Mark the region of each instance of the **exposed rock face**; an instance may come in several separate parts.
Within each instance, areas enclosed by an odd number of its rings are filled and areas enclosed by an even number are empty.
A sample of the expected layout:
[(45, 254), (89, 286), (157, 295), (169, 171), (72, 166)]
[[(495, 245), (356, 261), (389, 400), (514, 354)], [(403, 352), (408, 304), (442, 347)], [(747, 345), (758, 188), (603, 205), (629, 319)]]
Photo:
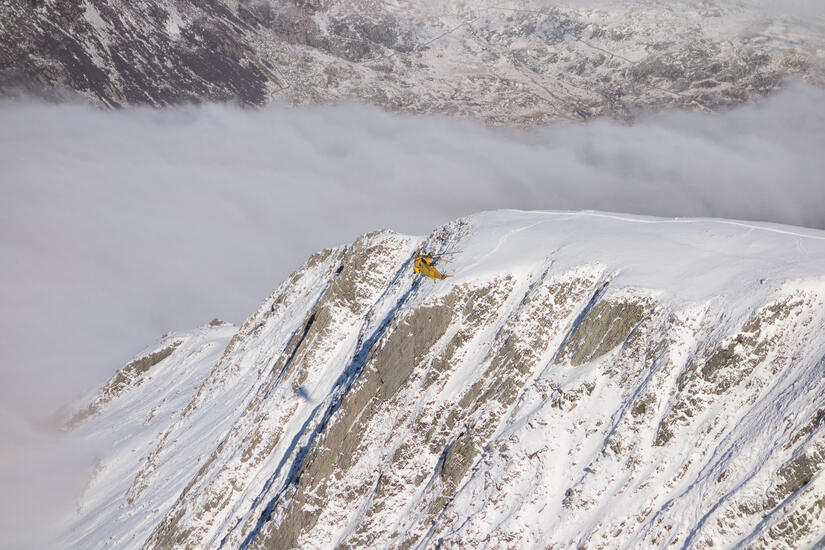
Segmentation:
[(171, 342), (166, 343), (156, 350), (131, 361), (116, 373), (98, 393), (94, 400), (84, 409), (74, 414), (67, 424), (68, 427), (74, 427), (87, 418), (97, 413), (101, 407), (119, 396), (130, 388), (138, 386), (145, 381), (147, 371), (171, 355), (175, 349), (184, 341), (177, 339)]
[[(146, 549), (243, 548), (517, 548), (534, 546), (623, 548), (685, 546), (810, 547), (825, 535), (825, 432), (822, 395), (825, 384), (825, 240), (823, 232), (740, 226), (711, 221), (694, 224), (596, 217), (577, 221), (562, 213), (488, 213), (449, 224), (425, 239), (382, 232), (365, 235), (351, 245), (318, 253), (290, 277), (237, 332), (225, 324), (171, 337), (178, 343), (156, 366), (140, 374), (146, 383), (125, 385), (77, 429), (92, 440), (115, 428), (133, 438), (102, 461), (66, 545), (99, 549), (109, 544)], [(411, 268), (415, 250), (459, 252), (445, 268), (457, 276), (444, 282), (416, 278)], [(753, 252), (741, 265), (724, 264), (726, 245)], [(153, 384), (163, 384), (175, 402), (161, 400)], [(106, 418), (134, 418), (113, 428)], [(799, 238), (805, 247), (785, 246)]]
[(617, 2), (600, 9), (549, 6), (541, 2), (448, 2), (383, 2), (375, 0), (308, 2), (293, 0), (179, 0), (51, 2), (12, 0), (0, 4), (0, 90), (10, 94), (20, 90), (54, 97), (73, 91), (100, 104), (112, 106), (230, 100), (260, 106), (276, 98), (300, 104), (358, 100), (392, 110), (460, 114), (497, 122), (539, 122), (557, 118), (583, 120), (602, 115), (629, 119), (638, 108), (685, 107), (711, 110), (775, 91), (788, 76), (825, 84), (825, 33), (816, 22), (769, 16), (726, 4), (692, 3)]
[(7, 90), (22, 89), (30, 92), (51, 94), (74, 91), (105, 105), (151, 104), (156, 105), (194, 101), (237, 99), (244, 103), (261, 104), (268, 99), (267, 75), (248, 59), (255, 56), (243, 38), (251, 30), (228, 5), (220, 0), (201, 2), (167, 2), (143, 1), (123, 3), (104, 0), (91, 0), (87, 2), (6, 2), (0, 6), (3, 34), (0, 44), (0, 85)]

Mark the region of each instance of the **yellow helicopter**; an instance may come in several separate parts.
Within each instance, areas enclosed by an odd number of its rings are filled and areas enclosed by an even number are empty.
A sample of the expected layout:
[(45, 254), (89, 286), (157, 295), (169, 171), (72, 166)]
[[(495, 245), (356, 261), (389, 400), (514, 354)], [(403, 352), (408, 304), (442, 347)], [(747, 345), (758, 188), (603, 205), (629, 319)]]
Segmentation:
[(435, 280), (438, 279), (443, 280), (454, 275), (441, 274), (434, 266), (436, 259), (441, 256), (439, 255), (434, 256), (426, 253), (421, 253), (416, 256), (414, 263), (414, 271), (418, 274), (422, 274)]

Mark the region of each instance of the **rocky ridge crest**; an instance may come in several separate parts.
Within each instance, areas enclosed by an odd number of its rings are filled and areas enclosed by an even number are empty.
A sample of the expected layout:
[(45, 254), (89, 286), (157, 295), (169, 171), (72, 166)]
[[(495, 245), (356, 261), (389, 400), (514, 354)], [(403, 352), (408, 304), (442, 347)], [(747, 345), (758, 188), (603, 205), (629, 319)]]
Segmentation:
[[(680, 222), (551, 213), (502, 212), (478, 215), (446, 225), (424, 239), (381, 231), (311, 257), (238, 329), (222, 325), (170, 336), (176, 344), (171, 353), (138, 374), (141, 379), (100, 404), (76, 430), (86, 438), (101, 438), (116, 417), (125, 443), (103, 461), (88, 491), (67, 546), (96, 549), (112, 541), (134, 548), (388, 548), (578, 546), (616, 548), (686, 546), (809, 547), (823, 537), (825, 446), (822, 399), (825, 376), (825, 236), (820, 232), (714, 221)], [(446, 282), (415, 278), (410, 266), (415, 251), (421, 249), (460, 251), (448, 267), (458, 275)], [(802, 248), (781, 247), (796, 239)]]

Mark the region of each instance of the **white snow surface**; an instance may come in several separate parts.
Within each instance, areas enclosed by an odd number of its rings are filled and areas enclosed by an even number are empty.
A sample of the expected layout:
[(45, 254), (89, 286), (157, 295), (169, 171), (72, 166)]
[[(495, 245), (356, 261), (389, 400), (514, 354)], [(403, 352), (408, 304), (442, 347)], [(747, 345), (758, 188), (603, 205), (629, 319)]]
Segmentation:
[[(825, 397), (825, 232), (781, 225), (712, 219), (669, 219), (590, 212), (494, 211), (457, 220), (421, 238), (384, 231), (366, 235), (353, 244), (318, 253), (284, 283), (241, 328), (221, 325), (166, 335), (152, 352), (179, 341), (176, 349), (75, 428), (77, 436), (106, 449), (61, 543), (67, 548), (332, 548), (341, 545), (375, 548), (664, 548), (674, 547), (813, 548), (825, 541), (825, 431), (822, 420)], [(437, 267), (455, 276), (439, 282), (415, 276), (411, 261), (416, 251), (449, 252)]]

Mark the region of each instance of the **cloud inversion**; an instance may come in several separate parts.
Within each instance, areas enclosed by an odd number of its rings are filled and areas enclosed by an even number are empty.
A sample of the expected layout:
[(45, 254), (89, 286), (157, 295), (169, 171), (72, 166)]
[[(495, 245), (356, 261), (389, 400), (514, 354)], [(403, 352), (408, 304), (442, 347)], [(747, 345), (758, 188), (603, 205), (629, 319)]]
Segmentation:
[[(631, 126), (601, 120), (585, 125), (560, 124), (534, 130), (492, 129), (469, 121), (435, 117), (398, 116), (357, 105), (332, 108), (246, 110), (223, 105), (156, 110), (134, 108), (110, 113), (86, 107), (21, 102), (0, 104), (0, 238), (0, 347), (2, 436), (24, 440), (15, 422), (41, 419), (77, 391), (97, 385), (163, 332), (201, 325), (216, 316), (238, 323), (291, 271), (315, 250), (349, 241), (359, 234), (383, 227), (421, 235), (455, 217), (487, 209), (592, 209), (667, 216), (706, 216), (761, 220), (825, 228), (825, 91), (799, 85), (771, 99), (722, 114), (671, 113), (647, 118)], [(23, 459), (13, 450), (0, 458), (4, 470), (11, 471)], [(36, 513), (26, 508), (11, 526)], [(54, 499), (69, 492), (56, 484)]]

